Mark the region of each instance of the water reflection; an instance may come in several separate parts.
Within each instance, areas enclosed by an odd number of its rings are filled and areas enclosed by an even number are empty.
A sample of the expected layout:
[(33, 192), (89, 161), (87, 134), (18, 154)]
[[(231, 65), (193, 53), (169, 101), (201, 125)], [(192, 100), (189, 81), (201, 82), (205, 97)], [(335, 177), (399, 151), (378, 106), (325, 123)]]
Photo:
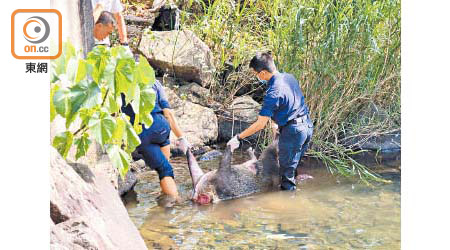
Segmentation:
[[(382, 185), (373, 188), (340, 180), (328, 175), (325, 170), (319, 169), (307, 171), (315, 178), (300, 184), (300, 190), (292, 193), (276, 192), (255, 195), (245, 198), (227, 201), (207, 206), (194, 205), (187, 199), (192, 189), (186, 163), (183, 158), (176, 158), (173, 162), (177, 183), (185, 201), (171, 208), (164, 208), (157, 205), (156, 198), (159, 194), (158, 176), (152, 172), (145, 173), (145, 179), (136, 185), (137, 202), (127, 204), (130, 216), (138, 227), (149, 249), (187, 249), (200, 248), (245, 249), (400, 249), (400, 179), (388, 185)], [(206, 171), (217, 168), (218, 162), (200, 162), (202, 168)], [(237, 163), (242, 162), (243, 158), (235, 157)]]

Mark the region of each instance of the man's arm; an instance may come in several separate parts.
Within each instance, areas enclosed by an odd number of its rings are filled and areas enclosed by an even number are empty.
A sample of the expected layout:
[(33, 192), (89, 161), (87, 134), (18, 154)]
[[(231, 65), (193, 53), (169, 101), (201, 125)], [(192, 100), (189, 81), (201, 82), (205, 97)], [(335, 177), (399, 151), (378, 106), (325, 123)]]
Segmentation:
[(126, 27), (123, 15), (122, 16), (121, 12), (117, 12), (119, 13), (114, 13), (114, 15), (115, 19), (116, 19), (119, 36), (120, 43), (128, 43), (128, 41)]
[(265, 127), (270, 118), (271, 117), (265, 116), (258, 116), (258, 119), (248, 128), (239, 134), (239, 138), (242, 139), (252, 135)]
[(182, 131), (179, 127), (176, 120), (174, 114), (173, 116), (173, 112), (170, 109), (166, 108), (163, 109), (163, 114), (166, 118), (167, 119), (171, 129), (177, 137), (178, 138), (182, 137), (183, 135)]

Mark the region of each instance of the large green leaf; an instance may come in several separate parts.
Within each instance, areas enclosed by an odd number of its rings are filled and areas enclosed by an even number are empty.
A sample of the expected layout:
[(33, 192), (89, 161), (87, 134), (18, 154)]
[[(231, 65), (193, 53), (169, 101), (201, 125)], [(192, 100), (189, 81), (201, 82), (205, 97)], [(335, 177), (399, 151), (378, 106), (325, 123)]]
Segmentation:
[(71, 96), (71, 112), (74, 113), (78, 111), (81, 107), (90, 108), (94, 107), (102, 102), (101, 96), (101, 91), (96, 82), (90, 82), (87, 80), (83, 80), (70, 88)]
[(112, 94), (108, 94), (108, 96), (105, 103), (105, 107), (107, 108), (108, 112), (112, 114), (115, 113), (119, 112), (120, 109), (122, 104), (122, 101), (120, 96), (116, 97), (115, 98)]
[(115, 84), (116, 90), (115, 94), (118, 95), (121, 93), (125, 93), (126, 95), (128, 87), (133, 84), (133, 73), (135, 65), (135, 61), (131, 58), (132, 59), (118, 59), (117, 62), (115, 72)]
[[(130, 103), (132, 107), (135, 114), (139, 114), (140, 112), (140, 102), (141, 96), (140, 88), (139, 86), (135, 86), (134, 90), (134, 94), (132, 99)], [(127, 100), (127, 95), (126, 98)]]
[(91, 144), (91, 140), (89, 140), (89, 136), (88, 133), (84, 133), (81, 137), (75, 140), (74, 144), (77, 146), (76, 159), (77, 160), (81, 157), (86, 155), (87, 152), (90, 144)]
[(91, 117), (93, 117), (93, 116), (96, 111), (95, 109), (91, 109), (81, 108), (78, 113), (79, 113), (79, 116), (82, 121), (82, 125), (88, 126), (88, 123)]
[(153, 109), (155, 105), (156, 98), (156, 94), (154, 90), (151, 85), (145, 85), (140, 91), (140, 103), (139, 108), (140, 120), (146, 127), (150, 127), (153, 121), (151, 114), (151, 112)]
[(69, 128), (70, 124), (75, 120), (79, 110), (83, 107), (87, 108), (91, 108), (101, 103), (101, 91), (95, 82), (88, 82), (88, 80), (83, 80), (70, 88), (70, 112), (66, 116), (66, 128)]
[(111, 58), (111, 54), (109, 50), (109, 49), (104, 46), (95, 46), (92, 51), (88, 53), (87, 58), (87, 62), (93, 66), (92, 77), (95, 82), (100, 83), (100, 81), (106, 66), (109, 62)]
[(67, 70), (67, 66), (72, 58), (76, 56), (76, 51), (74, 47), (71, 43), (67, 42), (65, 42), (62, 47), (63, 47), (63, 52), (61, 56), (56, 59), (52, 60), (52, 73), (56, 78), (57, 79), (57, 76), (62, 74), (66, 74)]
[(72, 83), (75, 82), (76, 77), (78, 68), (78, 60), (76, 57), (72, 57), (67, 63), (66, 68), (66, 74), (65, 72), (68, 81)]
[(141, 133), (143, 129), (142, 130), (142, 126), (139, 121), (140, 121), (140, 116), (137, 112), (135, 115), (135, 119), (134, 122), (133, 127), (137, 134), (140, 134)]
[(129, 49), (124, 46), (114, 46), (116, 47), (111, 48), (111, 55), (116, 58), (119, 59), (134, 59), (133, 55)]
[(53, 103), (55, 107), (56, 112), (62, 116), (62, 117), (66, 117), (70, 114), (71, 110), (70, 97), (70, 90), (67, 88), (59, 88), (54, 94), (53, 99)]
[(134, 151), (136, 147), (140, 145), (141, 143), (140, 139), (137, 133), (129, 121), (127, 117), (123, 114), (122, 115), (122, 119), (124, 120), (126, 124), (124, 138), (123, 138), (125, 142), (127, 150), (126, 151), (130, 153)]
[(81, 59), (80, 59), (78, 63), (78, 66), (75, 81), (77, 83), (83, 80), (87, 79), (87, 77), (92, 75), (93, 68), (94, 67), (85, 60)]
[(52, 122), (54, 119), (57, 113), (56, 112), (55, 106), (53, 100), (55, 92), (59, 89), (59, 85), (54, 84), (51, 88), (50, 99), (50, 121)]
[(125, 131), (126, 123), (122, 118), (121, 116), (117, 117), (116, 116), (115, 123), (116, 121), (116, 126), (112, 136), (111, 141), (114, 144), (118, 144), (118, 145), (122, 144), (122, 141), (124, 137)]
[(102, 72), (102, 77), (100, 82), (102, 87), (105, 86), (108, 88), (110, 93), (114, 95), (116, 94), (115, 77), (116, 62), (115, 59), (114, 60), (110, 60), (104, 69), (103, 74)]
[(146, 128), (148, 128), (152, 125), (153, 121), (153, 118), (150, 113), (146, 114), (141, 114), (140, 117), (140, 122), (145, 125)]
[[(132, 83), (127, 86), (127, 92), (123, 94), (125, 94), (125, 101), (127, 104), (129, 103), (136, 98), (139, 98), (140, 92), (140, 91), (136, 76), (136, 69), (135, 71)], [(139, 103), (138, 101), (137, 103)]]
[(64, 159), (66, 158), (72, 144), (73, 140), (73, 135), (70, 131), (67, 131), (60, 133), (55, 136), (52, 144), (55, 149), (59, 152)]
[(106, 112), (102, 111), (98, 111), (90, 118), (89, 123), (88, 125), (92, 133), (93, 138), (101, 145), (105, 145), (109, 140), (111, 138), (114, 131), (116, 127), (116, 123), (114, 119)]
[(155, 73), (153, 69), (150, 65), (147, 60), (144, 56), (140, 55), (139, 63), (136, 68), (135, 73), (136, 81), (143, 85), (150, 84), (154, 84), (155, 80)]
[(65, 123), (66, 129), (70, 129), (69, 128), (72, 123), (76, 118), (78, 116), (78, 112), (76, 112), (74, 113), (72, 112), (68, 114), (66, 118), (66, 122)]
[(120, 175), (123, 179), (128, 171), (129, 167), (129, 162), (131, 161), (131, 157), (123, 150), (117, 145), (107, 145), (106, 148), (107, 153), (114, 167), (115, 166), (119, 171)]

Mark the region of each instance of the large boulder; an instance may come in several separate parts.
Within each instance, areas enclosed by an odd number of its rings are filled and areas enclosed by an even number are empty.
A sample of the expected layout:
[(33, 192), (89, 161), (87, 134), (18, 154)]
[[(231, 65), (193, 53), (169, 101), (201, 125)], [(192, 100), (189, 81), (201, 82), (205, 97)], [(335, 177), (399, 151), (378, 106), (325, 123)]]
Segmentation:
[(92, 171), (86, 166), (79, 165), (74, 169), (59, 155), (55, 149), (50, 148), (50, 181), (51, 191), (50, 195), (51, 243), (51, 249), (137, 249), (147, 249), (145, 244), (138, 231), (130, 219), (124, 206), (109, 178), (94, 168)]
[(156, 78), (162, 83), (162, 85), (170, 88), (174, 90), (177, 95), (182, 99), (185, 100), (208, 107), (214, 106), (221, 105), (220, 103), (214, 102), (209, 90), (194, 82), (187, 82), (182, 79), (178, 78), (178, 79), (172, 77), (166, 76)]
[(213, 98), (211, 95), (209, 90), (203, 87), (196, 83), (192, 82), (181, 86), (177, 88), (176, 87), (176, 92), (182, 99), (187, 100), (194, 103), (199, 104), (203, 106), (211, 108), (215, 110), (221, 109), (223, 105), (213, 100)]
[[(256, 121), (260, 110), (261, 109), (261, 105), (255, 101), (249, 96), (242, 96), (234, 99), (232, 103), (229, 108), (222, 112), (218, 115), (219, 125), (219, 141), (227, 141), (237, 134), (243, 131)], [(255, 141), (258, 137), (259, 132), (245, 139), (251, 141)]]
[(393, 123), (390, 118), (387, 112), (373, 102), (369, 102), (361, 107), (354, 117), (350, 120), (350, 124), (357, 124), (357, 126), (347, 128), (343, 137), (341, 140), (346, 147), (358, 150), (363, 150), (363, 152), (353, 156), (355, 160), (369, 166), (384, 165), (392, 167), (400, 166), (401, 162), (401, 130), (397, 129), (387, 132), (383, 132), (385, 129), (378, 131), (372, 127), (375, 125), (389, 123)]
[(190, 82), (197, 82), (203, 86), (207, 86), (211, 83), (215, 69), (213, 65), (213, 57), (212, 53), (206, 44), (197, 37), (193, 32), (188, 30), (166, 31), (151, 31), (147, 29), (143, 33), (139, 47), (139, 49), (148, 60), (152, 66), (162, 71), (183, 79)]
[[(189, 142), (197, 149), (205, 145), (216, 141), (218, 134), (218, 124), (217, 117), (212, 109), (182, 99), (177, 95), (175, 91), (167, 87), (164, 87), (167, 97), (176, 117), (179, 127), (184, 133)], [(176, 138), (172, 131), (170, 138), (172, 145), (175, 145)]]

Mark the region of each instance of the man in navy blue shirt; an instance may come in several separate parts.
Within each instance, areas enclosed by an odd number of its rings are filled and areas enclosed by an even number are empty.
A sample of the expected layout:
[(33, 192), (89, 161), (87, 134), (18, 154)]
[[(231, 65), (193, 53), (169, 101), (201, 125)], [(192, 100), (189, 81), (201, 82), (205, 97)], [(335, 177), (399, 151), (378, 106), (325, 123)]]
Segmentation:
[(257, 53), (250, 62), (250, 66), (258, 79), (262, 82), (267, 82), (267, 88), (262, 107), (257, 120), (248, 128), (231, 139), (227, 144), (231, 146), (232, 151), (238, 148), (242, 139), (252, 135), (266, 126), (267, 122), (271, 119), (278, 125), (280, 133), (278, 146), (279, 150), (279, 157), (281, 184), (281, 190), (296, 190), (296, 169), (301, 158), (305, 153), (312, 136), (313, 130), (313, 125), (309, 117), (309, 111), (298, 82), (292, 74), (278, 72), (276, 68), (270, 53)]
[[(143, 130), (139, 135), (141, 143), (137, 148), (137, 151), (142, 155), (147, 166), (157, 171), (160, 180), (160, 184), (162, 192), (175, 198), (179, 198), (176, 184), (174, 179), (174, 175), (172, 166), (169, 162), (170, 156), (170, 141), (169, 139), (171, 130), (178, 138), (179, 142), (189, 147), (190, 145), (183, 135), (182, 129), (180, 129), (173, 113), (170, 109), (170, 105), (167, 98), (163, 87), (157, 79), (152, 87), (156, 94), (155, 106), (151, 113), (153, 120), (152, 124), (149, 128), (145, 128), (142, 124)], [(130, 117), (130, 122), (134, 125), (135, 118), (135, 114), (131, 105), (122, 106), (121, 110)], [(122, 103), (125, 104), (125, 97), (122, 93)]]

